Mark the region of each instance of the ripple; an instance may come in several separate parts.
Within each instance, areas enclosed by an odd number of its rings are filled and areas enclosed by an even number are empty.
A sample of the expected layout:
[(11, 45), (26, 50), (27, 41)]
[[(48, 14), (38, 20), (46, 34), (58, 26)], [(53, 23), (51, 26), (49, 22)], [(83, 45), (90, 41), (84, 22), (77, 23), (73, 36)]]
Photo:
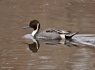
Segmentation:
[(43, 59), (51, 59), (51, 57), (49, 56), (41, 56), (38, 58)]
[(73, 55), (78, 58), (75, 59), (75, 63), (74, 61), (72, 67), (73, 69), (74, 70), (90, 70), (89, 63), (91, 61), (91, 57), (92, 53), (93, 52), (89, 51), (89, 49), (83, 48), (79, 49), (76, 51), (78, 52)]
[(74, 38), (74, 39), (76, 43), (81, 43), (79, 44), (84, 45), (95, 46), (95, 35), (93, 34), (78, 34), (80, 35), (76, 35)]
[(37, 68), (40, 69), (56, 69), (56, 66), (50, 65), (41, 65)]

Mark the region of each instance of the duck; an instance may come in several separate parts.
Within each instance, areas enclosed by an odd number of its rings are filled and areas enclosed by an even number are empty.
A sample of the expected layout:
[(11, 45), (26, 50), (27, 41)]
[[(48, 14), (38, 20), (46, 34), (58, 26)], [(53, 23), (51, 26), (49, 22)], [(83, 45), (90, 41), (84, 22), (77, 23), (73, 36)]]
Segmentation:
[(79, 33), (79, 31), (77, 32), (73, 32), (64, 30), (60, 30), (53, 28), (49, 28), (44, 30), (40, 32), (39, 33), (40, 27), (40, 22), (37, 20), (33, 20), (31, 21), (30, 21), (29, 25), (28, 25), (24, 27), (23, 28), (23, 29), (32, 28), (34, 29), (31, 34), (31, 38), (32, 37), (36, 39), (40, 39), (51, 40), (57, 40), (68, 39), (72, 39), (73, 36)]

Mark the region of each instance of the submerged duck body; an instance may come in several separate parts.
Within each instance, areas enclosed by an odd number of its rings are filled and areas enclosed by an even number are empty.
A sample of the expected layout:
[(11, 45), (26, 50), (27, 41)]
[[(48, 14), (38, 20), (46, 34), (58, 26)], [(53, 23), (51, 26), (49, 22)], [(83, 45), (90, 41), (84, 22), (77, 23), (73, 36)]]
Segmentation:
[(33, 28), (34, 30), (31, 34), (31, 36), (37, 39), (49, 39), (47, 40), (53, 39), (58, 40), (62, 39), (66, 39), (71, 38), (79, 32), (73, 33), (69, 31), (59, 30), (53, 29), (55, 28), (50, 28), (46, 29), (39, 33), (40, 25), (39, 21), (37, 20), (32, 20), (29, 25), (24, 27), (24, 29), (29, 28)]

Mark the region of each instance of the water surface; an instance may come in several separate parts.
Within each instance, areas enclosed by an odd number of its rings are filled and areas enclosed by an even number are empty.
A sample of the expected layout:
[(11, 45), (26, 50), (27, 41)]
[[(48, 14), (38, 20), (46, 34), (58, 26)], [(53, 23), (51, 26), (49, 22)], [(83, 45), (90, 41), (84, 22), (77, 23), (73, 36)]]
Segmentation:
[[(24, 39), (23, 38), (24, 35), (32, 32), (33, 29), (29, 29), (23, 30), (23, 27), (27, 25), (31, 20), (36, 19), (41, 23), (41, 27), (40, 31), (47, 28), (52, 28), (69, 30), (75, 32), (81, 30), (80, 33), (81, 34), (95, 34), (95, 0), (50, 0), (52, 1), (46, 0), (0, 0), (0, 70), (95, 70), (95, 48), (94, 37), (92, 41), (91, 37), (86, 37), (88, 39), (84, 39), (85, 37), (81, 37), (81, 39), (80, 40), (77, 36), (78, 40), (76, 41), (81, 43), (86, 42), (86, 44), (82, 45), (79, 46), (79, 47), (63, 45), (58, 44), (56, 45), (46, 45), (45, 43), (39, 42), (40, 43), (40, 47), (38, 51), (35, 53), (32, 52), (23, 42), (33, 43), (33, 41)], [(88, 43), (93, 45), (87, 45)]]

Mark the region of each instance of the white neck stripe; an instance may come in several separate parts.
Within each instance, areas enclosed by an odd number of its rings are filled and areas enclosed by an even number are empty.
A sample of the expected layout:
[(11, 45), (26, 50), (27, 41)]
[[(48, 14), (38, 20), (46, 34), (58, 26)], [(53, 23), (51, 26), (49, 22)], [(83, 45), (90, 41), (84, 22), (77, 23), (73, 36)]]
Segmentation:
[(37, 29), (32, 32), (32, 33), (33, 38), (38, 31), (39, 27), (39, 22), (37, 25)]

